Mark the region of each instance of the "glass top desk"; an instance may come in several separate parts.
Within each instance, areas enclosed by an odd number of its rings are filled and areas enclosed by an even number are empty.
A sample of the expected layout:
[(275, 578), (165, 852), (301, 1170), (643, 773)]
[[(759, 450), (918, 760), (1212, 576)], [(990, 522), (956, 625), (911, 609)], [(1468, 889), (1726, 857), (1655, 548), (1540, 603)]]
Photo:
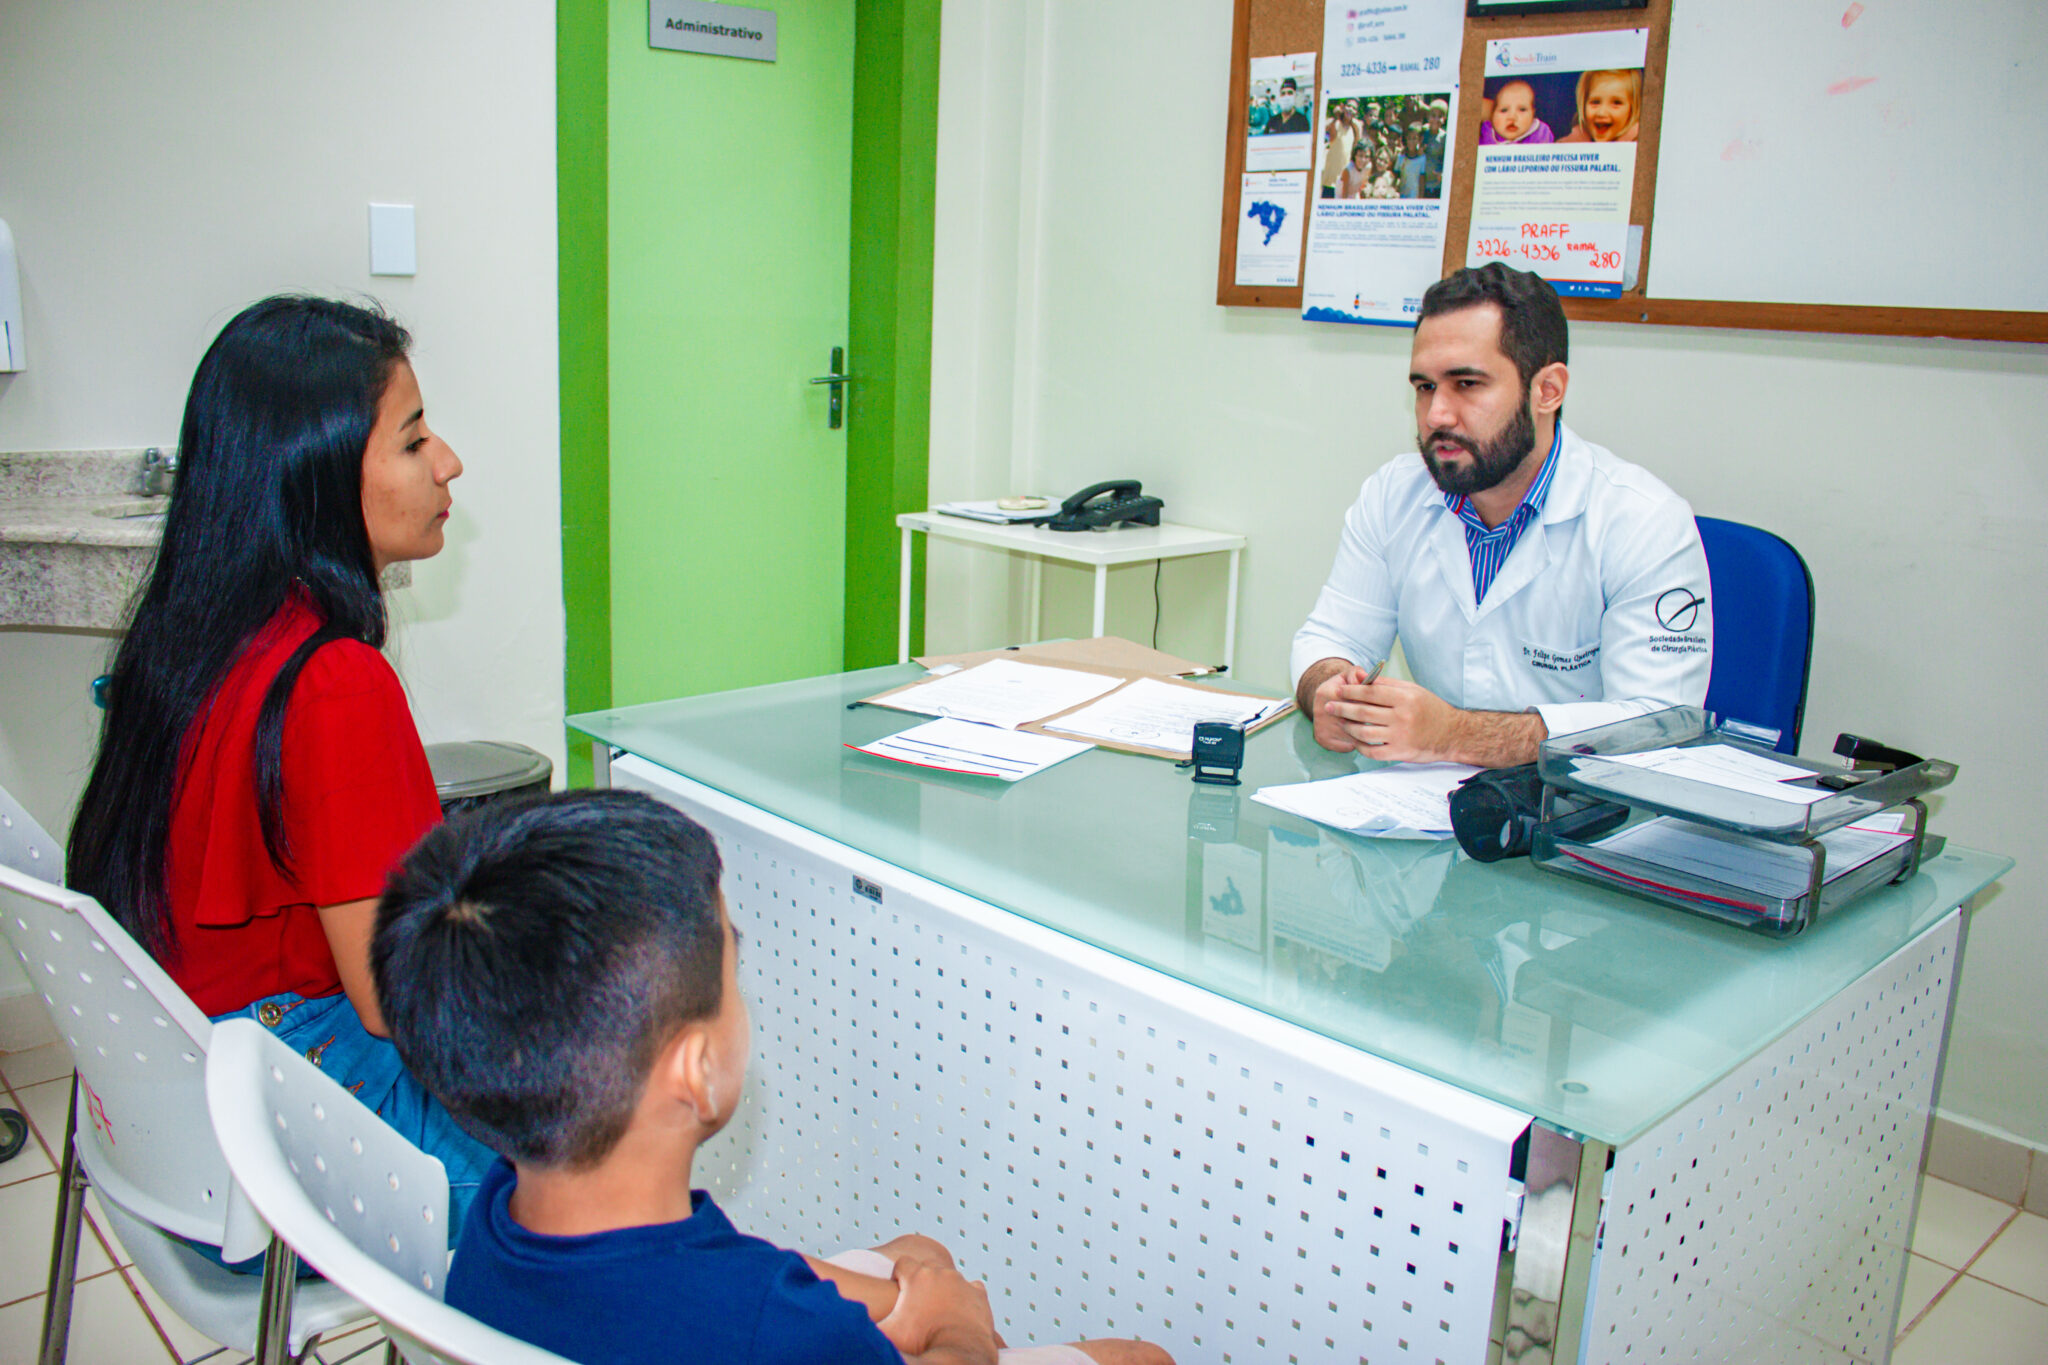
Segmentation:
[[(1719, 1217), (1734, 1221), (1729, 1174), (1766, 1162), (1777, 1176), (1754, 1183), (1776, 1226), (1805, 1199), (1881, 1201), (1887, 1216), (1844, 1231), (1808, 1207), (1795, 1216), (1817, 1232), (1810, 1272), (1882, 1250), (1884, 1266), (1837, 1302), (1739, 1292), (1742, 1236), (1693, 1219), (1722, 1262), (1709, 1311), (1684, 1294), (1694, 1331), (1721, 1332), (1758, 1360), (1778, 1332), (1863, 1349), (1890, 1338), (1928, 1113), (1962, 939), (1961, 907), (2010, 867), (2010, 860), (1954, 848), (1791, 940), (1773, 940), (1532, 869), (1525, 859), (1487, 866), (1465, 858), (1453, 842), (1370, 841), (1324, 829), (1250, 801), (1258, 787), (1354, 771), (1355, 760), (1318, 749), (1298, 716), (1250, 738), (1241, 789), (1198, 787), (1170, 763), (1096, 749), (1016, 784), (910, 768), (849, 750), (919, 719), (853, 702), (920, 675), (900, 666), (577, 716), (570, 724), (597, 740), (600, 773), (626, 755), (685, 780), (650, 784), (702, 818), (709, 795), (799, 829), (881, 866), (868, 880), (941, 887), (1052, 932), (1055, 957), (1136, 965), (1199, 993), (1207, 1016), (1298, 1027), (1275, 1047), (1305, 1057), (1327, 1043), (1542, 1124), (1509, 1155), (1516, 1201), (1545, 1190), (1574, 1251), (1520, 1307), (1559, 1348), (1618, 1353), (1636, 1325), (1643, 1303), (1595, 1296), (1601, 1230), (1640, 1180), (1646, 1206), (1659, 1182), (1683, 1201), (1720, 1180)], [(735, 896), (730, 866), (727, 897), (750, 940), (797, 892)], [(777, 952), (749, 973), (750, 997), (806, 967)], [(1853, 1191), (1834, 1175), (1804, 1193), (1794, 1172), (1832, 1172), (1857, 1161), (1867, 1170)], [(1892, 1116), (1883, 1152), (1847, 1134), (1869, 1128), (1868, 1107)], [(1494, 1340), (1518, 1331), (1506, 1291), (1488, 1327)], [(1670, 1256), (1648, 1228), (1627, 1256)], [(1701, 1148), (1677, 1174), (1674, 1151), (1690, 1131)], [(1020, 1084), (1043, 1084), (1029, 1072), (1042, 1047), (1008, 1069)], [(1320, 1317), (1366, 1321), (1332, 1296)], [(835, 981), (846, 964), (829, 946), (815, 948)], [(860, 1012), (803, 998), (841, 1024)], [(1597, 1308), (1631, 1324), (1600, 1323), (1608, 1344), (1594, 1347)], [(880, 952), (890, 933), (870, 931), (860, 942)], [(1034, 1317), (1015, 1304), (1011, 1324), (1031, 1329)], [(743, 835), (707, 818), (726, 846)], [(1363, 1329), (1368, 1342), (1390, 1329), (1383, 1318)], [(856, 905), (843, 897), (825, 911), (833, 919)], [(1376, 1093), (1403, 1090), (1374, 1071)]]

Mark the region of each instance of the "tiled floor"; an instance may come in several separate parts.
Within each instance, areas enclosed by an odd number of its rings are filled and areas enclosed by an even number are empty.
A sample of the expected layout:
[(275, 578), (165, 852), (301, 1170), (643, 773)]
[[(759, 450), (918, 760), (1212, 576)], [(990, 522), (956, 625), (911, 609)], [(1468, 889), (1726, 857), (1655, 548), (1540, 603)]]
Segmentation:
[[(1896, 1365), (2040, 1365), (2048, 1337), (2048, 1220), (1939, 1179), (1927, 1178), (1912, 1242)], [(68, 1107), (68, 1068), (59, 1048), (0, 1055), (0, 1103), (28, 1113), (38, 1138), (17, 1158), (0, 1166), (0, 1244), (29, 1253), (0, 1257), (0, 1361), (32, 1360), (41, 1323), (48, 1242), (57, 1189), (55, 1158)], [(181, 1321), (143, 1284), (96, 1214), (90, 1213), (81, 1248), (70, 1357), (74, 1365), (140, 1365), (157, 1360), (193, 1362), (218, 1348)], [(320, 1357), (331, 1365), (381, 1341), (371, 1327), (322, 1343)], [(225, 1351), (214, 1358), (226, 1365), (247, 1357)]]

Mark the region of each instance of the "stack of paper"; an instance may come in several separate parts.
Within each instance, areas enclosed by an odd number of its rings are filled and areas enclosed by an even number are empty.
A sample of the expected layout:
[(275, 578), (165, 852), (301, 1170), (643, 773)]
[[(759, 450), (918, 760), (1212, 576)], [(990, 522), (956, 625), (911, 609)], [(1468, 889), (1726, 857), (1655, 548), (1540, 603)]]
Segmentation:
[[(1593, 843), (1592, 848), (1623, 854), (1641, 862), (1664, 867), (1774, 897), (1785, 898), (1803, 895), (1809, 887), (1811, 856), (1799, 846), (1746, 838), (1670, 817), (1656, 817)], [(1875, 827), (1843, 827), (1818, 837), (1826, 855), (1825, 880), (1831, 882), (1910, 840), (1910, 835)]]
[[(1104, 639), (932, 659), (927, 678), (862, 699), (864, 703), (1015, 729), (1073, 733), (1111, 748), (1185, 760), (1190, 756), (1194, 724), (1212, 720), (1242, 726), (1248, 733), (1275, 722), (1294, 707), (1291, 699), (1254, 696), (1153, 671), (1162, 667), (1203, 673), (1210, 670), (1119, 640)], [(1068, 662), (1052, 663), (1054, 648), (1073, 654)]]
[(949, 718), (923, 724), (861, 746), (847, 746), (872, 755), (923, 767), (1017, 781), (1095, 746), (1088, 744)]
[(961, 501), (936, 504), (932, 510), (942, 514), (996, 524), (1007, 524), (1043, 520), (1059, 510), (1057, 501), (1049, 498), (1037, 497), (1041, 505), (1032, 509), (1007, 510), (999, 507), (997, 501)]
[(1290, 704), (1288, 699), (1271, 700), (1175, 685), (1149, 678), (1139, 678), (1108, 696), (1045, 724), (1045, 729), (1147, 748), (1186, 751), (1192, 748), (1194, 724), (1203, 720), (1250, 726)]
[(1436, 764), (1398, 764), (1333, 779), (1263, 788), (1254, 794), (1253, 800), (1312, 821), (1355, 834), (1402, 838), (1442, 838), (1452, 833), (1447, 803), (1450, 792), (1479, 769), (1468, 765), (1440, 763)]
[(1122, 685), (1125, 678), (1004, 660), (994, 660), (888, 694), (885, 703), (892, 708), (1013, 729), (1023, 724), (1078, 706)]
[(1812, 770), (1777, 761), (1728, 744), (1706, 744), (1579, 759), (1588, 776), (1606, 783), (1607, 775), (1598, 772), (1596, 764), (1611, 764), (1648, 771), (1787, 802), (1810, 805), (1835, 794), (1823, 789), (1788, 786), (1790, 782), (1814, 777)]

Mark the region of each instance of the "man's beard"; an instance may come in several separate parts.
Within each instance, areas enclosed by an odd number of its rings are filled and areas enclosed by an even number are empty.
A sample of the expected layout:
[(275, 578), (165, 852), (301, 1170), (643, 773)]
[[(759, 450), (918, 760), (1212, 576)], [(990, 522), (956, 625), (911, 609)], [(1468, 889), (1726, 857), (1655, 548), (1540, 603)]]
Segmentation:
[[(1447, 494), (1468, 496), (1494, 488), (1510, 477), (1533, 449), (1536, 438), (1531, 403), (1526, 400), (1508, 425), (1483, 445), (1441, 430), (1418, 438), (1418, 448), (1437, 486)], [(1431, 447), (1440, 440), (1462, 447), (1472, 458), (1468, 465), (1453, 469), (1440, 464)]]

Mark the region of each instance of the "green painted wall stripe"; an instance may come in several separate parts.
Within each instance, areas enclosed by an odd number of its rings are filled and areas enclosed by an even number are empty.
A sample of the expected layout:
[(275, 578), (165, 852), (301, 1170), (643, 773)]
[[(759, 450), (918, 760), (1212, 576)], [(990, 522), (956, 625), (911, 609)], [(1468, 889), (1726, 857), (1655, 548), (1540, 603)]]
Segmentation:
[[(845, 595), (845, 665), (850, 669), (894, 661), (895, 656), (900, 542), (893, 517), (927, 505), (931, 328), (940, 0), (859, 0), (856, 23), (849, 366), (858, 379), (849, 393)], [(922, 648), (923, 546), (919, 540), (912, 589), (913, 651)]]
[[(563, 592), (566, 617), (565, 700), (571, 714), (611, 705), (611, 628), (609, 442), (608, 95), (607, 0), (557, 0), (557, 172), (560, 455)], [(567, 778), (570, 786), (588, 786), (592, 778), (587, 744), (571, 734)]]

